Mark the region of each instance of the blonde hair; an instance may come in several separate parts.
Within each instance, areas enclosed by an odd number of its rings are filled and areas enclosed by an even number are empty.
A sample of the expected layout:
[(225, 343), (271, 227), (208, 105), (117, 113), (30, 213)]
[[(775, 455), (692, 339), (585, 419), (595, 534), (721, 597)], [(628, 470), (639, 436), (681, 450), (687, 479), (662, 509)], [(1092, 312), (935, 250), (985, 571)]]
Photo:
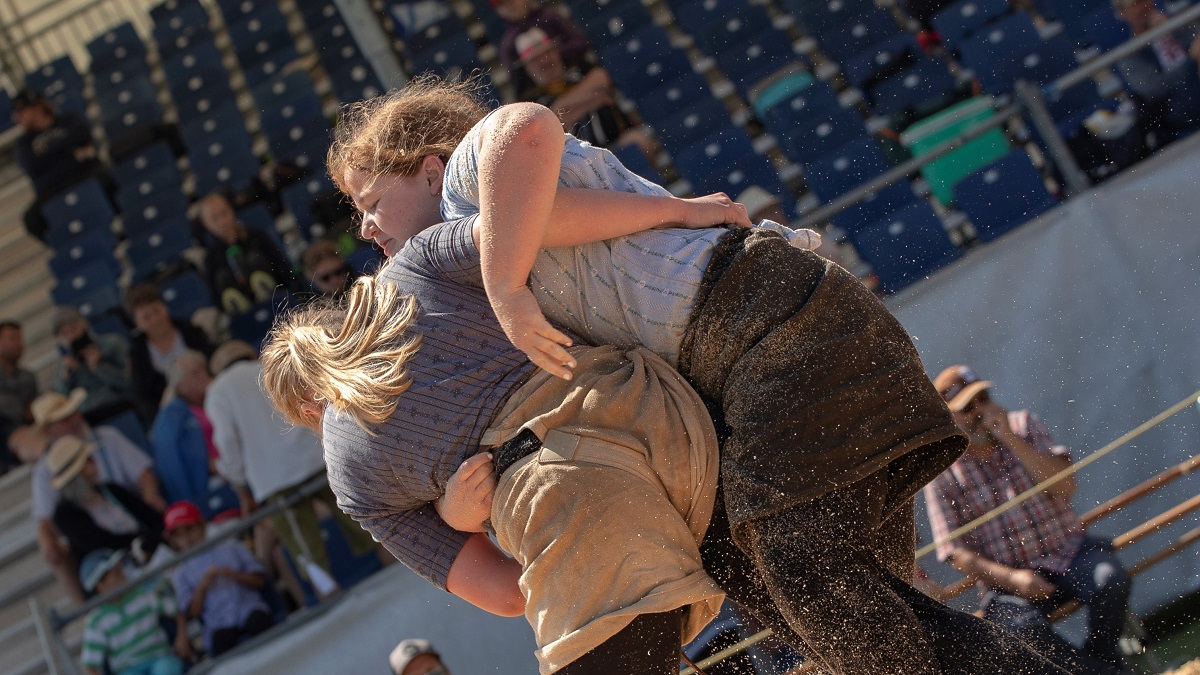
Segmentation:
[(343, 112), (327, 156), (327, 162), (331, 177), (342, 192), (350, 194), (345, 182), (347, 171), (356, 169), (373, 177), (385, 175), (411, 176), (416, 174), (424, 157), (432, 155), (448, 158), (469, 130), (487, 114), (487, 107), (480, 96), (481, 82), (477, 77), (458, 82), (427, 75), (418, 77), (401, 89), (348, 106)]
[(319, 301), (288, 314), (275, 325), (261, 354), (264, 388), (278, 410), (292, 423), (315, 429), (320, 425), (303, 413), (303, 404), (322, 403), (350, 416), (367, 432), (391, 416), (412, 379), (406, 366), (420, 346), (420, 336), (410, 336), (410, 328), (417, 318), (418, 308), (413, 296), (402, 294), (394, 284), (365, 275), (353, 284), (343, 305)]

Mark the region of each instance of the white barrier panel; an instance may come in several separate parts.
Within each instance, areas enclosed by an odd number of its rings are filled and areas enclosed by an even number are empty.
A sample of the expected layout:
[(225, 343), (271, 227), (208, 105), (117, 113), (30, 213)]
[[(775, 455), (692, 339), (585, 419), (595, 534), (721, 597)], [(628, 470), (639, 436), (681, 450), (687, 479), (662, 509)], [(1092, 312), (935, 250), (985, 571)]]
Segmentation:
[(524, 617), (504, 618), (486, 613), (433, 586), (397, 563), (348, 591), (338, 604), (318, 617), (245, 654), (237, 655), (212, 671), (221, 675), (284, 673), (291, 675), (327, 675), (331, 673), (353, 673), (361, 675), (382, 675), (389, 672), (388, 655), (400, 639), (423, 638), (431, 641), (452, 673), (495, 673), (499, 675), (527, 675), (538, 671), (532, 632)]
[[(887, 303), (914, 337), (931, 377), (950, 364), (966, 363), (995, 384), (994, 397), (1009, 409), (1028, 408), (1041, 415), (1058, 442), (1068, 445), (1077, 459), (1102, 446), (1200, 388), (1200, 135), (1176, 144), (1122, 176), (1044, 215), (1041, 219), (980, 250)], [(1200, 442), (1200, 415), (1192, 408), (1081, 472), (1073, 503), (1081, 513), (1194, 454)], [(1155, 567), (1134, 582), (1134, 611), (1146, 611), (1200, 587), (1200, 556), (1187, 551)], [(1091, 527), (1094, 534), (1114, 536), (1200, 492), (1200, 478), (1191, 475)], [(1130, 565), (1196, 524), (1194, 516), (1123, 551), (1121, 558)], [(931, 541), (922, 505), (918, 518), (924, 543)], [(930, 569), (942, 581), (959, 576), (949, 569)], [(921, 562), (928, 568), (939, 568), (931, 555)]]

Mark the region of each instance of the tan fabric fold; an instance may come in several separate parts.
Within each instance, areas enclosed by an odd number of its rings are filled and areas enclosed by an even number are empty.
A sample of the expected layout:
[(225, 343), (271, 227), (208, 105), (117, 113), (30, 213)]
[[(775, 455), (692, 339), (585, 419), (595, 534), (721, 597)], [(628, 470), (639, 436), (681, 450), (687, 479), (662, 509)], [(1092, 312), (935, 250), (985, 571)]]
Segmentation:
[(579, 362), (570, 383), (540, 372), (512, 396), (482, 440), (485, 446), (499, 445), (528, 428), (544, 441), (542, 449), (516, 463), (499, 479), (491, 520), (499, 543), (523, 565), (521, 588), (527, 600), (526, 616), (534, 630), (542, 674), (554, 672), (612, 637), (640, 614), (688, 607), (682, 640), (689, 641), (715, 616), (725, 595), (704, 572), (698, 549), (712, 514), (717, 480), (718, 448), (714, 427), (698, 395), (667, 363), (644, 348), (587, 347), (571, 350)]

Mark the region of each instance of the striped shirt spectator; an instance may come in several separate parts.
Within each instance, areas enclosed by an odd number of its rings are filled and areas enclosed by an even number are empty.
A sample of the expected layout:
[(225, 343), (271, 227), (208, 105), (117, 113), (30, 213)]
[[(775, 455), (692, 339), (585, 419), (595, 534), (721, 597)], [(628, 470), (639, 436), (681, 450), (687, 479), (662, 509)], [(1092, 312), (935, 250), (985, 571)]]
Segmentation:
[[(1039, 492), (1017, 507), (1010, 509), (966, 535), (937, 546), (938, 559), (945, 562), (957, 548), (964, 547), (1009, 567), (1064, 573), (1083, 542), (1084, 534), (1077, 514), (1067, 501)], [(934, 540), (942, 540), (951, 532), (1033, 487), (1035, 483), (1011, 449), (998, 444), (995, 453), (985, 458), (965, 455), (925, 488), (929, 516)], [(1026, 409), (1007, 414), (1012, 430), (1040, 451), (1053, 456), (1070, 458), (1066, 446), (1054, 444), (1050, 434), (1037, 416)]]
[(173, 656), (166, 634), (159, 622), (160, 617), (173, 617), (177, 612), (175, 601), (168, 595), (160, 593), (152, 586), (143, 586), (112, 602), (102, 604), (87, 615), (80, 662), (85, 668), (103, 672), (105, 665), (114, 673), (122, 673), (144, 663)]

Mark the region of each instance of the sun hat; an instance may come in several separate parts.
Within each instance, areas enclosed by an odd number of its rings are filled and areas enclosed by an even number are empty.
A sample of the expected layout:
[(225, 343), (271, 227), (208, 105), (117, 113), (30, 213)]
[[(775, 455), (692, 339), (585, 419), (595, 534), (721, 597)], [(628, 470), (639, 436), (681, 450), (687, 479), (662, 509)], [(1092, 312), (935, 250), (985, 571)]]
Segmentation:
[(94, 591), (100, 580), (110, 571), (122, 563), (125, 556), (123, 552), (105, 548), (90, 551), (83, 559), (80, 565), (80, 581), (84, 590), (89, 593)]
[(535, 58), (554, 46), (553, 40), (540, 28), (535, 26), (518, 35), (515, 40), (515, 46), (520, 61), (524, 62)]
[(78, 437), (69, 435), (58, 439), (51, 444), (47, 456), (47, 465), (51, 474), (51, 484), (54, 489), (60, 490), (79, 474), (88, 459), (96, 449), (96, 445)]
[(407, 639), (400, 642), (389, 655), (389, 664), (396, 675), (401, 675), (406, 667), (419, 656), (427, 654), (439, 656), (429, 641), (422, 639)]
[(35, 428), (43, 429), (47, 424), (63, 420), (76, 412), (87, 396), (86, 390), (82, 388), (76, 388), (66, 395), (56, 392), (48, 392), (41, 395), (34, 400), (30, 406)]
[(201, 524), (205, 521), (198, 507), (190, 501), (184, 500), (171, 504), (164, 513), (164, 534), (169, 534), (177, 528), (197, 524)]
[(991, 381), (982, 380), (970, 367), (963, 365), (956, 365), (945, 369), (937, 377), (934, 382), (935, 387), (947, 402), (948, 407), (954, 411), (960, 411), (981, 392), (994, 385)]

